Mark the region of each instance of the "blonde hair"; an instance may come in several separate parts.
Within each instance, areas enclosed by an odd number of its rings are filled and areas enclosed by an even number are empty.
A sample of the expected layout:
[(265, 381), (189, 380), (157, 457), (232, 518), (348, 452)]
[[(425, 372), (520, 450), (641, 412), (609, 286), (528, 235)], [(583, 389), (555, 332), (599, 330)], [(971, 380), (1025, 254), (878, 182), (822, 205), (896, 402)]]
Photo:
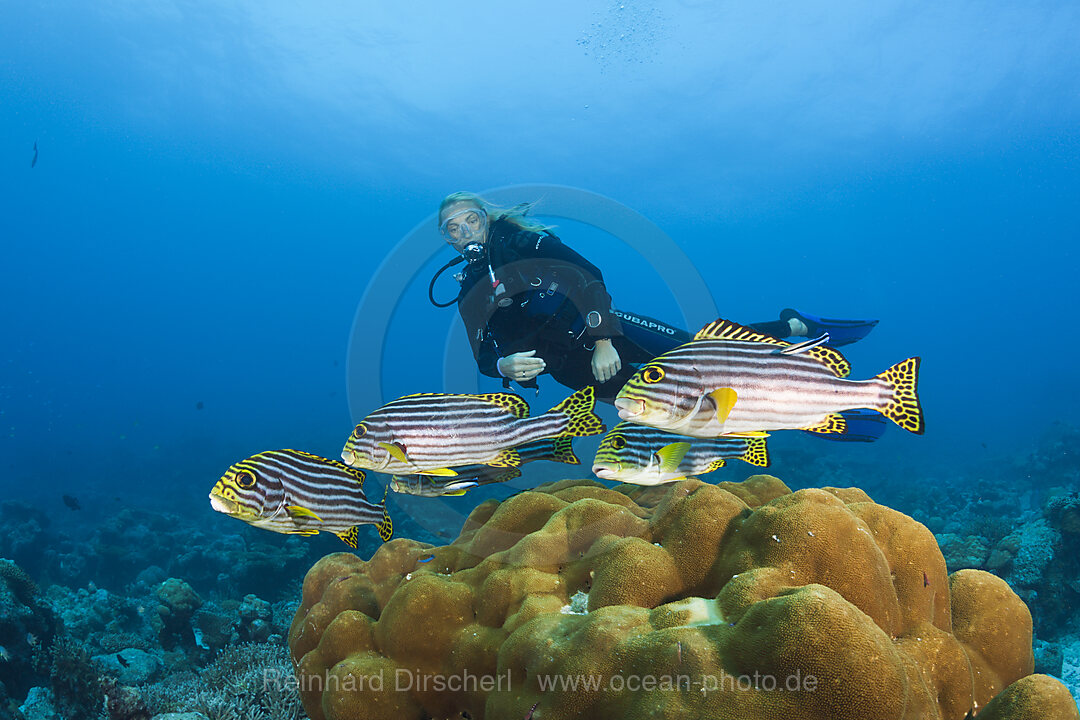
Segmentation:
[(532, 210), (537, 201), (530, 201), (519, 203), (509, 208), (505, 208), (494, 204), (474, 193), (463, 191), (448, 194), (440, 204), (436, 222), (441, 226), (444, 211), (450, 206), (460, 203), (472, 204), (486, 213), (489, 219), (489, 223), (499, 220), (508, 222), (523, 230), (534, 232), (543, 232), (551, 230), (554, 226), (546, 225), (532, 220), (526, 217)]

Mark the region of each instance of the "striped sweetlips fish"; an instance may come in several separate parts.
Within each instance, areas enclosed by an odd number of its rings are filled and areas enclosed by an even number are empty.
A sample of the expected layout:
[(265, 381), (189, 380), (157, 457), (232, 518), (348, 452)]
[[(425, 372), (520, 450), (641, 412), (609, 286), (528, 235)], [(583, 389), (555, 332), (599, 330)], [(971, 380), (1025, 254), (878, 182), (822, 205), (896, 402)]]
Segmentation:
[(593, 473), (602, 479), (641, 485), (658, 485), (708, 473), (725, 466), (725, 459), (739, 459), (756, 466), (767, 467), (769, 463), (765, 437), (738, 437), (696, 438), (678, 435), (650, 427), (623, 422), (617, 425), (602, 439), (593, 463)]
[(924, 420), (917, 392), (920, 357), (907, 358), (867, 381), (847, 380), (851, 364), (836, 350), (824, 345), (828, 335), (794, 345), (720, 318), (704, 327), (691, 341), (661, 355), (640, 368), (621, 389), (614, 401), (621, 419), (694, 437), (712, 437), (786, 429), (800, 429), (825, 435), (846, 433), (847, 424), (840, 412), (860, 408), (875, 410), (910, 432), (923, 434)]
[(416, 394), (399, 398), (374, 411), (355, 427), (342, 452), (342, 458), (348, 465), (396, 475), (424, 474), (457, 477), (456, 466), (485, 465), (495, 467), (518, 467), (523, 462), (517, 447), (546, 438), (587, 436), (605, 432), (604, 422), (594, 413), (595, 389), (588, 386), (571, 395), (552, 409), (535, 417), (529, 417), (529, 406), (521, 397), (511, 393), (471, 394)]
[(292, 449), (261, 452), (232, 465), (215, 485), (209, 495), (213, 509), (263, 529), (286, 534), (314, 535), (321, 531), (334, 534), (351, 547), (357, 547), (358, 525), (374, 524), (384, 542), (392, 537), (392, 523), (386, 508), (385, 493), (381, 504), (371, 504), (364, 491), (365, 473), (334, 460)]
[[(503, 468), (480, 464), (451, 468), (458, 474), (454, 476), (426, 475), (418, 474), (391, 477), (390, 488), (394, 492), (430, 497), (463, 495), (469, 489), (483, 485), (504, 482), (521, 476), (522, 472), (519, 467)], [(550, 461), (576, 465), (581, 463), (573, 451), (571, 437), (559, 437), (529, 443), (516, 448), (523, 464), (536, 461)]]

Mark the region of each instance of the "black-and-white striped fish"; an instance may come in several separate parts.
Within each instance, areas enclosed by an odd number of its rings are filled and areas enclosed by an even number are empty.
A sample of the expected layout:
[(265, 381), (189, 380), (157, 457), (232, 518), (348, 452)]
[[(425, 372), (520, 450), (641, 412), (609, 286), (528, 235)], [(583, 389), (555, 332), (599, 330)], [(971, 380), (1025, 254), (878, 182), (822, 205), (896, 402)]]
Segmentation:
[(595, 389), (587, 385), (541, 416), (530, 417), (527, 402), (513, 393), (497, 393), (478, 395), (450, 394), (420, 394), (406, 396), (385, 405), (367, 416), (354, 430), (343, 448), (342, 458), (349, 465), (396, 475), (424, 474), (457, 477), (451, 468), (469, 465), (485, 465), (495, 467), (517, 467), (522, 463), (517, 447), (546, 438), (587, 436), (605, 432), (604, 422), (594, 413)]
[(261, 452), (232, 465), (211, 490), (210, 499), (213, 509), (263, 529), (286, 534), (313, 535), (321, 531), (334, 534), (351, 547), (357, 547), (358, 525), (374, 524), (384, 542), (392, 537), (392, 523), (386, 508), (385, 495), (381, 504), (370, 503), (364, 491), (365, 473), (334, 460), (292, 449)]
[(697, 438), (677, 435), (650, 427), (624, 422), (617, 425), (602, 439), (593, 463), (593, 474), (603, 479), (641, 485), (656, 485), (684, 479), (688, 476), (700, 476), (725, 466), (725, 459), (739, 459), (756, 466), (768, 467), (769, 460), (765, 437)]
[[(519, 468), (502, 468), (485, 465), (472, 465), (452, 468), (457, 476), (420, 475), (392, 476), (389, 489), (399, 493), (430, 497), (463, 495), (469, 489), (483, 485), (505, 482), (521, 476), (522, 472)], [(523, 464), (536, 461), (550, 461), (578, 465), (580, 461), (573, 452), (571, 437), (560, 437), (530, 443), (516, 448)]]
[(917, 392), (920, 357), (908, 358), (867, 381), (846, 380), (851, 365), (837, 350), (811, 341), (794, 345), (725, 320), (718, 320), (704, 327), (691, 341), (664, 354), (638, 369), (614, 400), (621, 419), (699, 438), (785, 429), (800, 429), (823, 434), (844, 434), (847, 425), (840, 412), (858, 408), (876, 410), (910, 432), (923, 434), (924, 420)]

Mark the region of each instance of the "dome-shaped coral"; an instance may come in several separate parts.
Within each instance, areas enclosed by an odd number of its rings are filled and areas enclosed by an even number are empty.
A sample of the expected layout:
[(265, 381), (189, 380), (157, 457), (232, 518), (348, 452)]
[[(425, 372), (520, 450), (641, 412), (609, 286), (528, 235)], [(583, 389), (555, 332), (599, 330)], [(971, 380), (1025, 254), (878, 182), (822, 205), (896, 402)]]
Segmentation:
[(1004, 582), (989, 573), (962, 570), (949, 578), (933, 535), (910, 517), (874, 503), (858, 489), (812, 489), (793, 493), (777, 478), (757, 475), (743, 483), (711, 485), (692, 479), (668, 486), (606, 488), (588, 481), (565, 481), (476, 507), (453, 544), (434, 548), (402, 538), (383, 545), (368, 562), (346, 553), (325, 557), (309, 571), (289, 639), (306, 708), (313, 720), (359, 720), (363, 718), (748, 718), (961, 720), (1007, 688), (1012, 701), (993, 718), (1019, 718), (1062, 703), (1050, 679), (1033, 687), (1009, 685), (1032, 673), (1031, 620), (1026, 607)]

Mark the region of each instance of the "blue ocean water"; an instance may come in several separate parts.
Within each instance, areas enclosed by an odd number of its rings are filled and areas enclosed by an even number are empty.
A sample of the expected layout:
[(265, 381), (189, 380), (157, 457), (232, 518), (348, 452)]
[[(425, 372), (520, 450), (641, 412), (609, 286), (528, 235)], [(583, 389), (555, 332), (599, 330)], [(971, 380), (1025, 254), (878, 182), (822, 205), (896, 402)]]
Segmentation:
[[(581, 189), (631, 209), (670, 237), (703, 278), (721, 315), (744, 323), (772, 319), (786, 306), (831, 316), (881, 319), (873, 334), (845, 352), (865, 378), (908, 356), (920, 355), (927, 434), (917, 438), (894, 427), (874, 445), (839, 445), (795, 433), (776, 442), (773, 471), (794, 487), (850, 481), (889, 494), (955, 481), (961, 490), (979, 482), (1056, 485), (1024, 464), (1049, 434), (1080, 424), (1076, 269), (1080, 222), (1080, 8), (1070, 2), (928, 3), (551, 2), (375, 3), (58, 2), (0, 2), (0, 483), (4, 499), (36, 507), (76, 535), (127, 508), (174, 512), (215, 532), (259, 534), (210, 510), (205, 495), (230, 463), (261, 450), (291, 446), (335, 458), (357, 418), (349, 410), (349, 383), (378, 382), (388, 399), (410, 392), (499, 387), (473, 371), (445, 380), (446, 357), (469, 358), (456, 311), (432, 309), (425, 298), (430, 275), (453, 254), (440, 246), (432, 215), (447, 192), (546, 186)], [(680, 278), (667, 277), (623, 239), (589, 228), (585, 219), (552, 219), (564, 241), (600, 266), (617, 305), (678, 323), (701, 317), (677, 301)], [(386, 333), (355, 321), (358, 304), (378, 271), (410, 278), (402, 295), (374, 300), (393, 314)], [(433, 255), (389, 269), (382, 263), (418, 227), (428, 227)], [(348, 349), (359, 332), (382, 370), (375, 379)], [(547, 379), (533, 407), (553, 406), (568, 392)], [(461, 514), (478, 501), (468, 497), (447, 502)], [(563, 477), (566, 469), (550, 465), (534, 478)], [(445, 300), (455, 289), (445, 275), (435, 293)], [(742, 479), (754, 469), (736, 465), (724, 479)], [(61, 504), (63, 494), (80, 499), (78, 513)], [(323, 552), (341, 548), (334, 538), (321, 537)]]

